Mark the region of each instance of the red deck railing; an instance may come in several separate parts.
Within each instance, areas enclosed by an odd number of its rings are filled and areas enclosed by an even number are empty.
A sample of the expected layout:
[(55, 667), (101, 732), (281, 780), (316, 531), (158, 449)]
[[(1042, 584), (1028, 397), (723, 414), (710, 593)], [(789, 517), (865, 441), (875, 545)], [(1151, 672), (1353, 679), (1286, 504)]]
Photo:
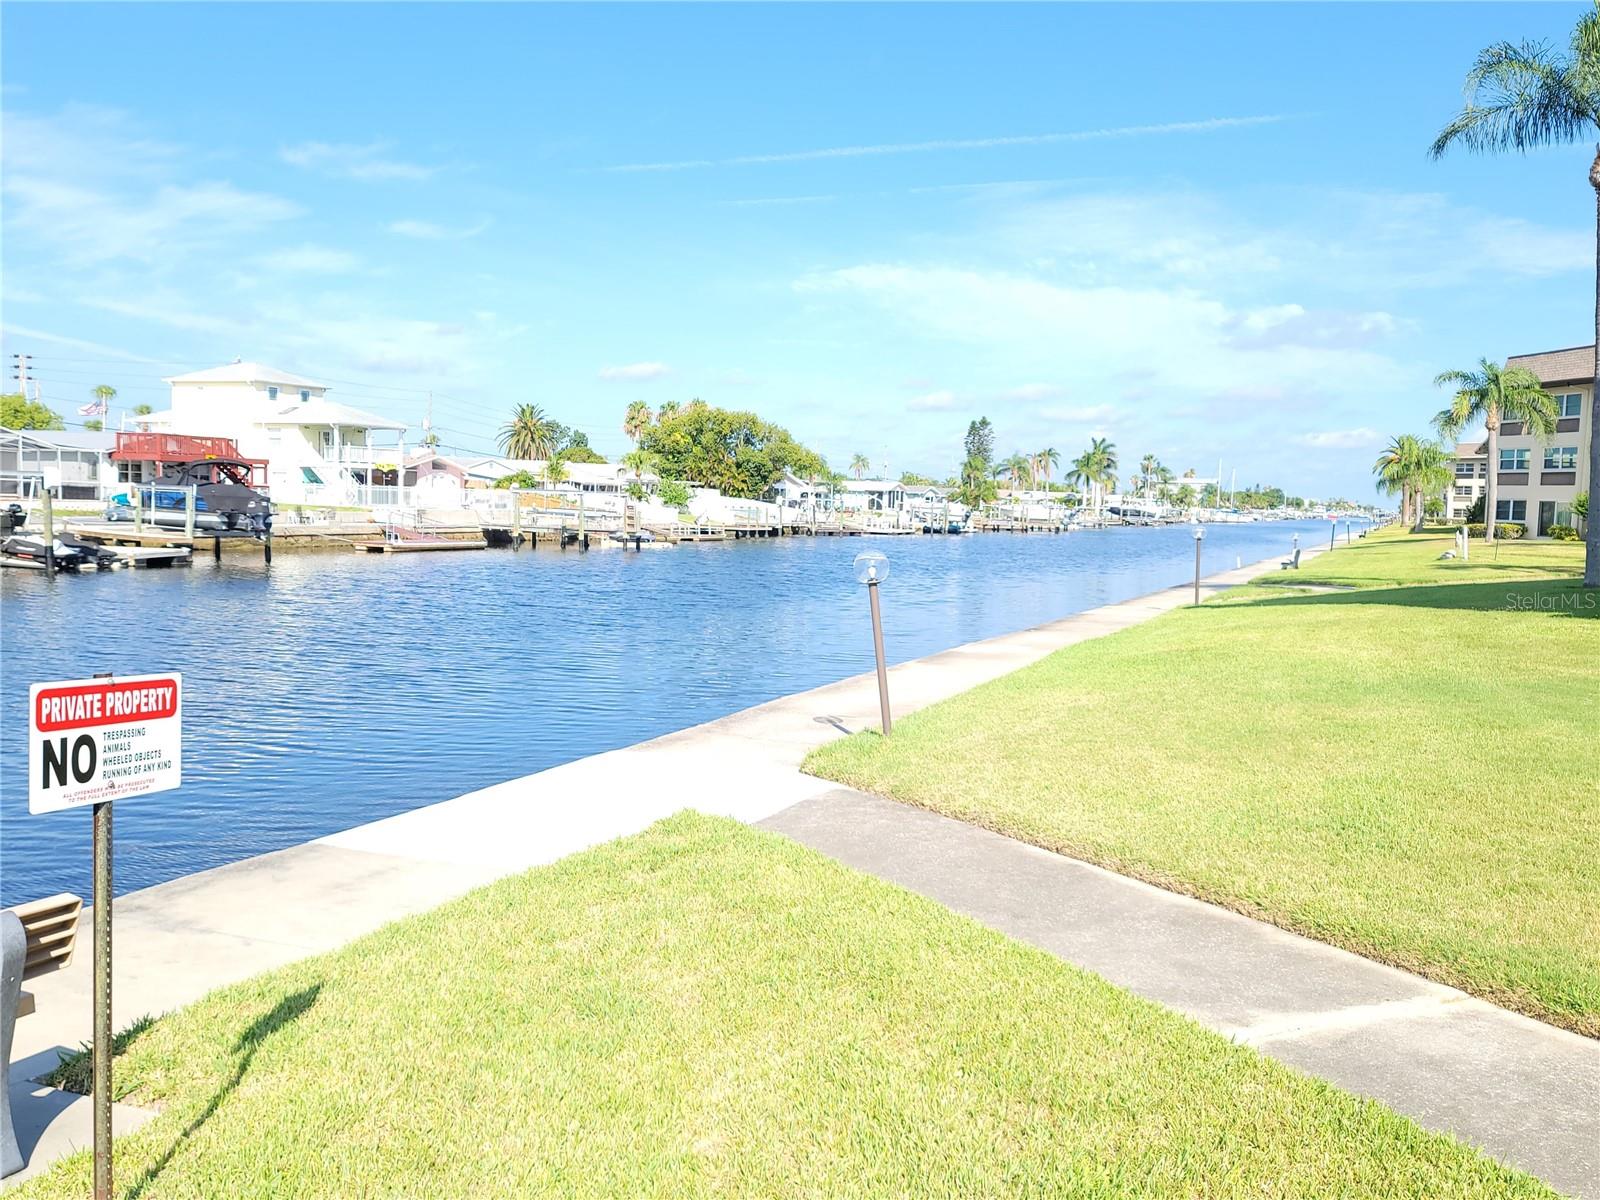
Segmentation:
[(153, 461), (159, 470), (164, 464), (223, 458), (245, 462), (250, 466), (252, 484), (260, 488), (266, 484), (268, 460), (251, 458), (240, 455), (235, 441), (231, 438), (154, 432), (117, 432), (110, 457), (115, 461)]

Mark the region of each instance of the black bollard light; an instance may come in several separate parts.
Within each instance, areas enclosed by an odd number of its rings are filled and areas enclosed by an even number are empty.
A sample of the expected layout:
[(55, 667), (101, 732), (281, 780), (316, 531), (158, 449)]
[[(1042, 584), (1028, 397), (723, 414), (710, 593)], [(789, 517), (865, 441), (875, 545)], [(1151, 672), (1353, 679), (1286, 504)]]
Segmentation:
[(1193, 534), (1195, 546), (1194, 602), (1195, 607), (1200, 604), (1201, 554), (1205, 533), (1203, 525), (1196, 525)]

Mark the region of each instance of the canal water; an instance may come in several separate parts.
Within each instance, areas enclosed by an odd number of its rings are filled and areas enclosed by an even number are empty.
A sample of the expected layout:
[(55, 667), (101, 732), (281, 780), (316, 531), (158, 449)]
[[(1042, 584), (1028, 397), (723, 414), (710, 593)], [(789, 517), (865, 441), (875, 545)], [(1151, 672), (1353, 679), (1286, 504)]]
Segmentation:
[[(186, 676), (183, 788), (117, 804), (116, 888), (119, 893), (307, 840), (582, 757), (687, 727), (777, 697), (872, 669), (867, 600), (851, 573), (852, 558), (867, 548), (888, 554), (892, 573), (882, 592), (887, 654), (898, 662), (1177, 584), (1192, 577), (1194, 543), (1189, 527), (1089, 531), (1063, 535), (787, 539), (692, 545), (634, 552), (615, 549), (395, 555), (279, 554), (269, 568), (257, 558), (51, 579), (34, 572), (0, 571), (0, 905), (62, 891), (89, 893), (89, 813), (83, 810), (30, 817), (26, 799), (27, 691), (33, 681), (178, 670)], [(1307, 547), (1327, 543), (1328, 521), (1208, 525), (1203, 549), (1206, 574), (1289, 551), (1295, 533)]]

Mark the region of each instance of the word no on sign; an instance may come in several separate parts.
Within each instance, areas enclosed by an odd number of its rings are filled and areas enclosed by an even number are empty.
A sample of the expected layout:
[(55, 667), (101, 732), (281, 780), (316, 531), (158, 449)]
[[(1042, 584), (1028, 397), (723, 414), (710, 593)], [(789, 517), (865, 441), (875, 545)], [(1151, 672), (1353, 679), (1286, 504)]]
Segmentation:
[(175, 788), (181, 784), (181, 674), (164, 674), (33, 684), (30, 691), (29, 773), (29, 812), (39, 814)]

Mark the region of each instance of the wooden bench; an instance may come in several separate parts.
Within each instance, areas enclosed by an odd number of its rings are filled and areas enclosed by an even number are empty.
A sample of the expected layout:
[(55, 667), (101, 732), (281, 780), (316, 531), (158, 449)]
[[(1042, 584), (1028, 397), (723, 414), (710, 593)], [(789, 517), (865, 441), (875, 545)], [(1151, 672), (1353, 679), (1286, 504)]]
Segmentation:
[[(81, 898), (68, 892), (15, 906), (10, 910), (22, 921), (26, 942), (22, 979), (26, 981), (66, 967), (72, 960), (83, 902)], [(17, 1016), (28, 1015), (35, 1010), (33, 995), (25, 990), (21, 993)]]

